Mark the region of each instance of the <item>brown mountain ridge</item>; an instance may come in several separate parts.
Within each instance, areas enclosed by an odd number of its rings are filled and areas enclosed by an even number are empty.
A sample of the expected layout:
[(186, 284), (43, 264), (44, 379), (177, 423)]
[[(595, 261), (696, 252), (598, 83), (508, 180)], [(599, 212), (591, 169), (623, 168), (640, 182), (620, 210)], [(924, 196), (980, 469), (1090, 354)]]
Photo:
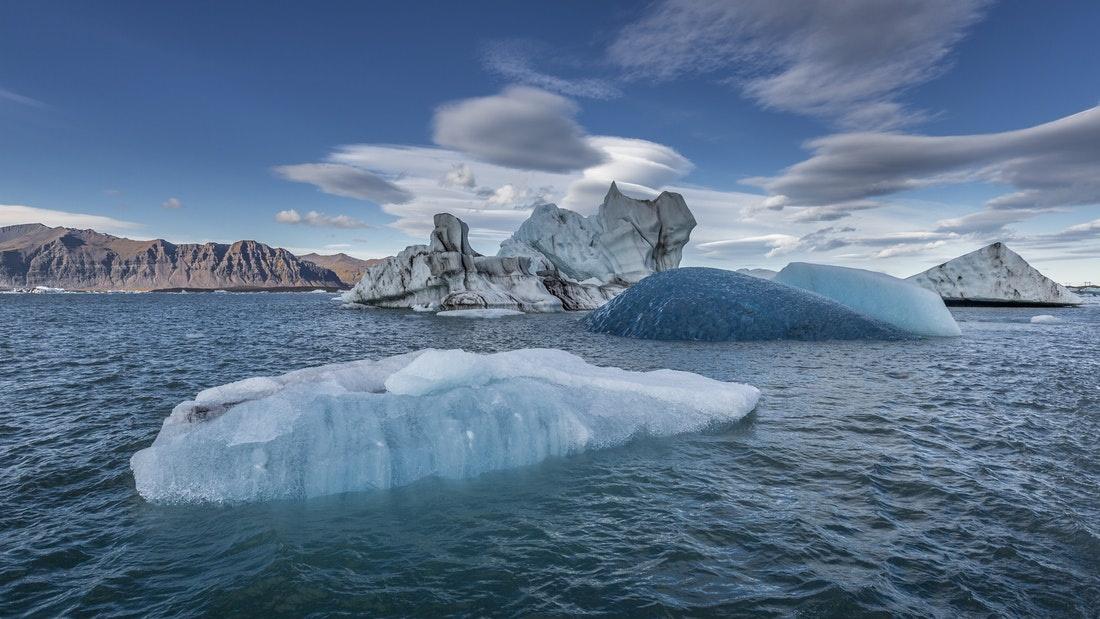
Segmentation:
[(249, 240), (232, 243), (175, 244), (162, 239), (143, 241), (118, 237), (93, 231), (33, 224), (0, 227), (0, 288), (29, 288), (44, 286), (83, 291), (125, 290), (136, 291), (173, 289), (248, 290), (310, 288), (346, 288), (356, 282), (343, 280), (335, 270), (318, 263), (334, 259), (345, 273), (353, 272), (355, 258), (313, 255), (316, 261), (305, 260), (284, 249)]

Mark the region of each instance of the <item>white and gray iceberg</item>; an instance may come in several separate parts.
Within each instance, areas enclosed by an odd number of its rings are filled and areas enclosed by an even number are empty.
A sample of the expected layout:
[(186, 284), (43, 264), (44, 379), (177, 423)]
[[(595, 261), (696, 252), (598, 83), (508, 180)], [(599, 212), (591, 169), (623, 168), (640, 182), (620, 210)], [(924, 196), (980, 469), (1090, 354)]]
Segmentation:
[(350, 303), (395, 308), (431, 307), (446, 310), (481, 308), (501, 308), (535, 312), (562, 311), (562, 300), (551, 293), (534, 270), (530, 258), (482, 256), (469, 246), (467, 225), (452, 215), (444, 213), (434, 216), (435, 226), (428, 245), (414, 245), (366, 270), (362, 280), (344, 295), (344, 300)]
[(628, 286), (653, 273), (678, 268), (684, 248), (697, 222), (680, 194), (663, 192), (654, 200), (639, 200), (624, 196), (613, 181), (596, 214), (586, 217), (551, 204), (539, 206), (511, 237), (501, 244), (499, 256), (528, 256), (541, 261), (542, 267), (551, 267), (563, 276), (574, 281)]
[(909, 278), (912, 282), (937, 293), (948, 305), (967, 305), (1069, 306), (1082, 304), (1082, 299), (1063, 286), (1046, 277), (1000, 241), (949, 261)]
[(676, 268), (696, 222), (681, 195), (665, 191), (652, 201), (627, 198), (613, 182), (597, 213), (589, 217), (550, 204), (538, 206), (512, 237), (503, 242), (497, 256), (482, 256), (469, 247), (467, 226), (451, 214), (437, 214), (430, 244), (409, 246), (401, 253), (367, 269), (361, 281), (344, 296), (347, 302), (384, 307), (411, 308), (415, 306), (443, 309), (500, 308), (536, 312), (596, 309), (631, 285), (653, 273)]

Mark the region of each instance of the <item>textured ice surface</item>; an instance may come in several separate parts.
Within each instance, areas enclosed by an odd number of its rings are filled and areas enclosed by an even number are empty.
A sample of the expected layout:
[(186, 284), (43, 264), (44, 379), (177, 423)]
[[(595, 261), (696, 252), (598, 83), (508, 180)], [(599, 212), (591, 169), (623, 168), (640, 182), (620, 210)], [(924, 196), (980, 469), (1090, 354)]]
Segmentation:
[(1037, 315), (1030, 318), (1030, 322), (1034, 324), (1039, 324), (1054, 323), (1061, 322), (1058, 318), (1052, 315)]
[(938, 294), (912, 283), (879, 272), (836, 266), (796, 262), (788, 265), (773, 277), (773, 281), (813, 292), (829, 298), (862, 314), (882, 321), (915, 334), (927, 336), (957, 336), (961, 334), (958, 325)]
[(452, 310), (437, 312), (437, 316), (462, 318), (485, 319), (500, 318), (521, 315), (525, 315), (522, 311), (498, 308), (489, 308), (485, 309), (476, 309)]
[(589, 330), (623, 336), (663, 340), (706, 340), (711, 341), (797, 339), (807, 340), (896, 338), (905, 336), (904, 332), (888, 324), (860, 314), (823, 296), (760, 278), (725, 270), (693, 267), (657, 273), (646, 278), (588, 316), (585, 321)]
[(694, 217), (680, 194), (663, 192), (654, 200), (637, 200), (624, 195), (613, 181), (596, 214), (587, 217), (551, 204), (539, 205), (514, 234), (501, 245), (500, 256), (529, 256), (536, 271), (554, 267), (562, 276), (575, 281), (630, 284), (654, 272), (676, 268), (680, 262), (683, 248), (696, 224)]
[(754, 408), (760, 393), (752, 386), (718, 381), (687, 372), (660, 370), (645, 373), (590, 365), (574, 355), (557, 350), (529, 349), (484, 355), (455, 350), (429, 350), (372, 361), (367, 360), (309, 368), (274, 377), (256, 377), (208, 389), (174, 408), (152, 446), (133, 455), (131, 462), (138, 492), (153, 502), (233, 502), (306, 497), (404, 485), (426, 477), (467, 478), (489, 471), (533, 464), (548, 458), (623, 444), (639, 434), (662, 436), (688, 432), (740, 419)]
[(937, 293), (946, 301), (957, 303), (979, 303), (1031, 305), (1044, 306), (1077, 305), (1082, 303), (1082, 299), (1065, 287), (1049, 279), (1002, 243), (998, 242), (953, 259), (907, 279)]

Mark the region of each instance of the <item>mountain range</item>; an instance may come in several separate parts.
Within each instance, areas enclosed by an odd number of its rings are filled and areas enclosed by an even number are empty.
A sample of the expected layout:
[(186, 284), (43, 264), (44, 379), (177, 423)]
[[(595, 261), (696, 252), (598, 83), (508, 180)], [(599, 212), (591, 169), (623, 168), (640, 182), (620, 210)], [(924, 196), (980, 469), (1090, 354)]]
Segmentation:
[(175, 244), (162, 239), (134, 240), (87, 230), (47, 226), (35, 223), (0, 227), (0, 288), (29, 288), (44, 286), (85, 291), (123, 290), (132, 291), (188, 289), (263, 290), (309, 288), (346, 288), (357, 282), (356, 276), (371, 263), (342, 254), (327, 256), (316, 254), (301, 258), (284, 249), (249, 240), (232, 243)]

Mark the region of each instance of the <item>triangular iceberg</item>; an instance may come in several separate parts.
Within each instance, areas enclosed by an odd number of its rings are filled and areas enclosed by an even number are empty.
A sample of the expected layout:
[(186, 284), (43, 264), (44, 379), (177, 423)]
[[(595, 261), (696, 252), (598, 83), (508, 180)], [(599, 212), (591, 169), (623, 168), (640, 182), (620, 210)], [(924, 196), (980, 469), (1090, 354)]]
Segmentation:
[(954, 259), (909, 278), (912, 282), (936, 292), (948, 304), (1047, 306), (1079, 305), (1083, 301), (1065, 287), (1048, 278), (1027, 263), (1024, 259), (1000, 241)]

